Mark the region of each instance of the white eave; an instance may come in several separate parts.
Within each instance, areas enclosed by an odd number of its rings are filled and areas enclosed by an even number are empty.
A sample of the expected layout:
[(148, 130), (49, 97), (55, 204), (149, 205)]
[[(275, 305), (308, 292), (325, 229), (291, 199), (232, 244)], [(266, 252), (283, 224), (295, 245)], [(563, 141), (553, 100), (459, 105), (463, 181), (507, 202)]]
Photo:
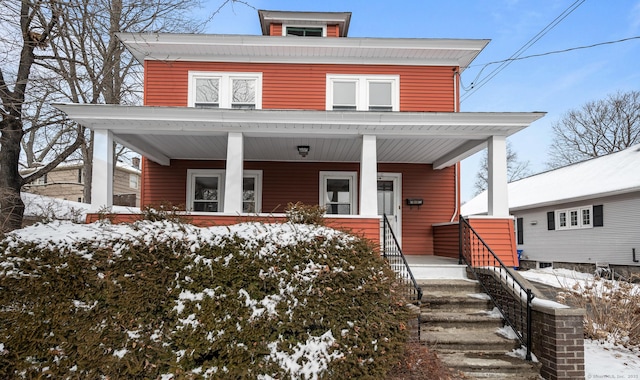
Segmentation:
[[(545, 114), (541, 112), (525, 113), (387, 112), (339, 112), (335, 111), (199, 109), (186, 107), (167, 107), (67, 104), (54, 105), (77, 122), (89, 128), (113, 131), (115, 139), (132, 149), (165, 165), (171, 158), (194, 159), (214, 159), (209, 156), (213, 146), (224, 144), (227, 132), (242, 132), (248, 139), (247, 157), (268, 160), (294, 160), (298, 158), (291, 146), (313, 143), (326, 145), (325, 151), (316, 147), (308, 159), (344, 161), (357, 160), (359, 152), (358, 137), (365, 135), (376, 135), (379, 141), (379, 162), (404, 162), (431, 163), (437, 168), (447, 167), (481, 150), (490, 136), (509, 136), (525, 128)], [(256, 142), (255, 153), (251, 149), (251, 140)]]
[(329, 64), (359, 64), (370, 65), (377, 64), (460, 67), (462, 71), (467, 67), (490, 41), (486, 39), (429, 39), (407, 38), (332, 38), (238, 35), (176, 34), (165, 33), (117, 33), (118, 37), (139, 62), (146, 60), (175, 61), (247, 62), (266, 63), (306, 63)]

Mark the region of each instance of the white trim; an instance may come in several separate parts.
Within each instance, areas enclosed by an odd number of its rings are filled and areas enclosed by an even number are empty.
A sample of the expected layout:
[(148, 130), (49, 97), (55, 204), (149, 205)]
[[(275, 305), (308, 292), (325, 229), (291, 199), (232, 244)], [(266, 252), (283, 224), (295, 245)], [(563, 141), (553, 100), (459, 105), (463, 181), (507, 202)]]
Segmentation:
[[(324, 208), (327, 204), (326, 200), (327, 196), (326, 191), (326, 180), (331, 179), (345, 179), (349, 180), (349, 197), (350, 213), (347, 215), (359, 215), (358, 210), (358, 194), (357, 183), (358, 185), (357, 176), (357, 172), (349, 171), (320, 171), (319, 174), (320, 178), (319, 185), (319, 205)], [(327, 214), (332, 216), (337, 214)]]
[(352, 82), (356, 84), (355, 97), (355, 102), (356, 110), (361, 111), (369, 111), (369, 83), (374, 82), (391, 83), (391, 111), (399, 111), (400, 97), (399, 98), (400, 86), (400, 75), (359, 75), (337, 74), (326, 74), (326, 110), (333, 110), (334, 105), (333, 98), (333, 82)]
[(242, 213), (243, 207), (243, 179), (244, 141), (243, 134), (238, 132), (229, 132), (227, 138), (227, 154), (226, 161), (225, 184), (224, 190), (225, 198), (223, 211), (226, 213)]
[(315, 29), (319, 28), (322, 29), (322, 37), (327, 37), (327, 25), (301, 24), (297, 24), (295, 23), (291, 24), (287, 24), (283, 23), (282, 26), (282, 36), (288, 36), (286, 33), (286, 29), (290, 27), (293, 28), (311, 29)]
[(493, 136), (488, 139), (488, 186), (487, 190), (488, 198), (488, 214), (497, 217), (505, 216), (509, 215), (508, 191), (507, 168), (507, 159), (506, 136)]
[(140, 63), (145, 60), (174, 61), (211, 61), (212, 56), (219, 62), (327, 63), (371, 65), (386, 64), (430, 66), (459, 66), (461, 73), (489, 43), (490, 39), (438, 39), (416, 38), (362, 38), (358, 37), (340, 38), (319, 38), (311, 44), (305, 38), (277, 38), (277, 36), (234, 35), (179, 34), (162, 33), (135, 33), (121, 32), (116, 35)]
[(195, 96), (196, 88), (195, 84), (197, 79), (219, 79), (219, 108), (228, 109), (232, 109), (232, 81), (239, 79), (256, 80), (255, 109), (262, 109), (262, 72), (218, 72), (196, 71), (188, 71), (188, 107), (195, 107)]
[(359, 215), (378, 215), (377, 202), (377, 144), (375, 135), (362, 135), (362, 142), (360, 168), (360, 194)]
[[(554, 216), (556, 221), (557, 226), (555, 230), (563, 230), (584, 229), (593, 228), (593, 204), (588, 206), (573, 207), (564, 209), (554, 210)], [(589, 212), (589, 224), (584, 224), (583, 218), (582, 214), (584, 210)], [(577, 213), (577, 224), (572, 226), (571, 216), (572, 211)], [(562, 227), (560, 216), (563, 212), (565, 215), (565, 221), (566, 225)]]
[[(382, 180), (389, 180), (393, 181), (394, 191), (394, 201), (396, 205), (397, 209), (395, 210), (396, 214), (396, 229), (394, 232), (399, 244), (402, 245), (402, 206), (403, 208), (402, 199), (402, 173), (394, 173), (380, 172), (377, 176), (377, 181)], [(451, 224), (449, 223), (441, 223), (444, 224)], [(376, 202), (377, 200), (377, 193), (376, 195)], [(380, 209), (378, 212), (380, 213)]]

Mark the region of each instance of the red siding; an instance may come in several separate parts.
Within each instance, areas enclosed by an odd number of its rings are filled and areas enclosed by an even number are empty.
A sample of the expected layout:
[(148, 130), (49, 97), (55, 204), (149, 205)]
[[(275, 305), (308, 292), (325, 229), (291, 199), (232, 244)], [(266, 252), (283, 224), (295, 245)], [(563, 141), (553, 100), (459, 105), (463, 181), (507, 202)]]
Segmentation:
[(501, 219), (469, 219), (469, 222), (472, 227), (491, 249), (503, 262), (507, 266), (518, 266), (514, 226), (514, 220), (509, 218)]
[(282, 36), (282, 24), (272, 24), (274, 23), (270, 24), (270, 28), (269, 35), (272, 36)]
[(322, 110), (326, 109), (326, 74), (363, 74), (400, 75), (400, 111), (419, 111), (450, 112), (454, 110), (454, 87), (452, 67), (393, 66), (385, 65), (345, 65), (297, 64), (236, 63), (200, 62), (145, 61), (145, 105), (162, 106), (187, 106), (188, 71), (263, 72), (262, 109), (301, 109)]
[(436, 255), (454, 258), (459, 258), (459, 226), (457, 222), (453, 224), (438, 225), (433, 227), (434, 233), (434, 250)]
[(339, 37), (339, 26), (337, 25), (327, 25), (327, 37)]
[[(382, 163), (378, 165), (378, 172), (402, 173), (402, 238), (403, 252), (407, 254), (435, 255), (433, 224), (449, 222), (455, 210), (454, 169), (433, 170), (428, 164), (386, 164)], [(359, 171), (359, 163), (316, 163), (294, 162), (245, 162), (245, 170), (263, 170), (263, 189), (262, 212), (282, 213), (289, 202), (301, 202), (312, 205), (319, 204), (319, 171)], [(145, 160), (144, 165), (142, 195), (143, 205), (156, 204), (167, 202), (184, 207), (186, 198), (187, 169), (224, 169), (224, 161), (202, 161), (172, 160), (171, 165), (167, 167)], [(424, 198), (424, 205), (420, 207), (409, 207), (403, 201), (407, 198)]]

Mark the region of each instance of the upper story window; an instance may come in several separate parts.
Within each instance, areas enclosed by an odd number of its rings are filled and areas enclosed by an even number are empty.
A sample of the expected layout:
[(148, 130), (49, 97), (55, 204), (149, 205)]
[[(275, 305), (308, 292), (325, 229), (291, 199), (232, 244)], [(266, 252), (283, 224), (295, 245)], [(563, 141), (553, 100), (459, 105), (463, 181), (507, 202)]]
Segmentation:
[(321, 37), (326, 36), (326, 27), (324, 26), (309, 27), (303, 26), (288, 26), (284, 25), (283, 28), (283, 35), (288, 36), (293, 36), (316, 37)]
[(360, 76), (344, 75), (335, 75), (329, 74), (327, 77), (327, 95), (326, 110), (333, 110), (383, 111), (399, 111), (399, 76), (393, 76), (365, 75)]
[(188, 102), (189, 106), (199, 108), (222, 108), (245, 109), (261, 109), (261, 97), (262, 73), (236, 73), (214, 72), (189, 72), (189, 97)]
[(325, 29), (322, 27), (315, 27), (311, 28), (307, 27), (291, 26), (285, 26), (283, 31), (286, 36), (314, 37), (321, 37), (326, 35)]

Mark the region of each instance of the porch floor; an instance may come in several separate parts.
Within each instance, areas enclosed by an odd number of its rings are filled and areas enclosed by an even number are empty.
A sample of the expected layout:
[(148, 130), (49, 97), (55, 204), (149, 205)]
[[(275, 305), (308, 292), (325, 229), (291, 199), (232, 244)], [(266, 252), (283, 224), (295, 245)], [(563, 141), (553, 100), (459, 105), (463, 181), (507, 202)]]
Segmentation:
[(416, 280), (439, 279), (467, 279), (466, 269), (466, 265), (458, 265), (458, 259), (432, 255), (406, 255), (405, 257)]

